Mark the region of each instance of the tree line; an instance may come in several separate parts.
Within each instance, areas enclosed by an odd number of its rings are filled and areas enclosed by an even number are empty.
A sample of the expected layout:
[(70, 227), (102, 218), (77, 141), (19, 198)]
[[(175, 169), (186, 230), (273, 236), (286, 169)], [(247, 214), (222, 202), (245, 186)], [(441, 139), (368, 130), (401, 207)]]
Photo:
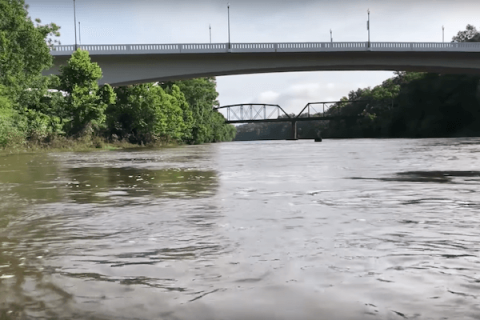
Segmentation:
[[(329, 108), (324, 115), (349, 116), (357, 116), (357, 119), (298, 122), (298, 138), (314, 139), (320, 130), (322, 137), (341, 138), (357, 138), (402, 137), (410, 138), (433, 137), (480, 136), (480, 77), (476, 75), (462, 75), (409, 72), (395, 72), (395, 75), (377, 86), (353, 90), (339, 102)], [(291, 137), (291, 123), (259, 123), (244, 125), (237, 127), (237, 140), (272, 139), (285, 139)], [(452, 42), (480, 42), (480, 34), (474, 26), (467, 25), (466, 30), (458, 32), (453, 38)]]
[(102, 78), (102, 71), (98, 64), (92, 62), (88, 52), (80, 49), (75, 51), (66, 65), (61, 67), (59, 76), (42, 76), (42, 71), (52, 67), (53, 59), (50, 53), (50, 46), (57, 43), (60, 27), (53, 23), (43, 25), (39, 19), (33, 20), (28, 16), (28, 7), (23, 0), (0, 0), (0, 148), (28, 146), (34, 144), (46, 145), (58, 143), (58, 141), (85, 141), (100, 145), (104, 142), (126, 141), (134, 144), (181, 143), (196, 144), (232, 140), (235, 136), (236, 131), (234, 126), (225, 124), (225, 118), (213, 108), (218, 105), (215, 78), (206, 78), (160, 83), (150, 83), (112, 88), (108, 83), (99, 87), (98, 80)]

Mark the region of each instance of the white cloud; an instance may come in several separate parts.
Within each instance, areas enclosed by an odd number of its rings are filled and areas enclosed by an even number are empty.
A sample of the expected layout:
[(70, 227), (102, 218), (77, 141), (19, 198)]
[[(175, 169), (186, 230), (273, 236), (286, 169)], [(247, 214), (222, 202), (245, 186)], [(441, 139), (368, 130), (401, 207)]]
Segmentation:
[(286, 94), (292, 97), (314, 97), (318, 95), (318, 93), (321, 89), (321, 84), (319, 83), (303, 83), (299, 84), (296, 84), (292, 85), (286, 90)]
[(278, 99), (280, 96), (280, 94), (274, 91), (267, 91), (259, 94), (259, 96), (251, 102), (254, 102), (270, 104), (276, 104)]

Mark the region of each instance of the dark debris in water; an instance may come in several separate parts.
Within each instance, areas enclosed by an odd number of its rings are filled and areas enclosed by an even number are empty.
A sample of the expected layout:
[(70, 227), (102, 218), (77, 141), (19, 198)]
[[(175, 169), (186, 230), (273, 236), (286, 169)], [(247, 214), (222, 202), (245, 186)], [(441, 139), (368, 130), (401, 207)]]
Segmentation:
[(405, 319), (408, 319), (406, 315), (400, 312), (399, 312), (392, 310), (392, 312), (393, 312), (399, 316)]
[(449, 177), (480, 177), (480, 171), (411, 171), (407, 172), (401, 172), (396, 174), (402, 176), (407, 175), (411, 175), (428, 178), (430, 177), (434, 178)]
[(480, 178), (480, 171), (409, 171), (405, 172), (401, 172), (397, 173), (395, 177), (387, 178), (373, 178), (353, 177), (350, 179), (370, 179), (382, 181), (414, 182), (427, 182), (448, 183), (452, 183), (452, 178), (456, 177), (460, 177), (464, 178), (469, 177), (476, 177)]
[(478, 297), (474, 295), (473, 295), (460, 292), (456, 292), (451, 290), (448, 290), (448, 292), (453, 294), (462, 296), (467, 297), (471, 297), (475, 299)]

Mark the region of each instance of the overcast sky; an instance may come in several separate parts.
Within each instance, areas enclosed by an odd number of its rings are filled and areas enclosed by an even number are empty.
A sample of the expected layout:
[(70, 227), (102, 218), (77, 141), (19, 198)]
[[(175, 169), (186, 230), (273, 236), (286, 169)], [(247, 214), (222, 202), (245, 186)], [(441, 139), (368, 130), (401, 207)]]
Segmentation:
[[(368, 8), (371, 13), (371, 41), (385, 41), (442, 42), (442, 25), (445, 25), (445, 41), (449, 41), (460, 30), (464, 30), (468, 23), (477, 25), (480, 8), (480, 0), (295, 0), (230, 0), (231, 42), (297, 42), (330, 41), (329, 29), (333, 29), (333, 41), (367, 41), (366, 21)], [(227, 1), (216, 0), (76, 0), (76, 15), (81, 24), (81, 44), (141, 44), (164, 43), (209, 43), (209, 25), (212, 26), (212, 42), (227, 42)], [(307, 102), (337, 100), (359, 87), (374, 86), (391, 76), (393, 72), (308, 72), (278, 73), (237, 76), (223, 76), (217, 78), (220, 105), (255, 102), (262, 103), (277, 103), (290, 112), (300, 111)], [(73, 0), (25, 0), (30, 6), (29, 12), (32, 18), (40, 18), (44, 23), (53, 22), (61, 26), (61, 44), (74, 44)]]

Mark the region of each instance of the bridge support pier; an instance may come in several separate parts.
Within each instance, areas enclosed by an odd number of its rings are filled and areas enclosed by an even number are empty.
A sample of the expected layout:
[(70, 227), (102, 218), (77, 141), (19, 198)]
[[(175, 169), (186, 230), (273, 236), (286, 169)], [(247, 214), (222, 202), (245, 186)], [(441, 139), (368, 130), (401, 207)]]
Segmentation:
[(292, 128), (292, 136), (291, 140), (298, 140), (297, 135), (297, 121), (293, 121), (291, 122)]

